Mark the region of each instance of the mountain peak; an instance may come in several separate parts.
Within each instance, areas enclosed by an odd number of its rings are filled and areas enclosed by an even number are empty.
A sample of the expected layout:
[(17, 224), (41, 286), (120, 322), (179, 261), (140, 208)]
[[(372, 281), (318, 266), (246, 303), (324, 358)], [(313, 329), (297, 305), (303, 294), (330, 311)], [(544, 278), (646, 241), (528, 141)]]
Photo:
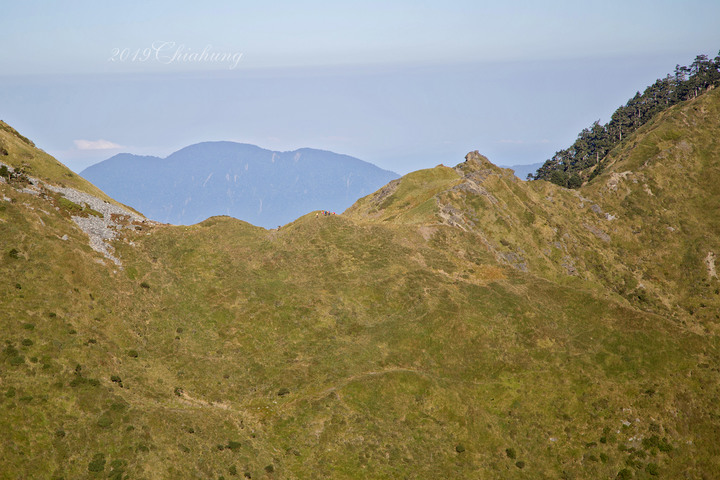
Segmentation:
[[(195, 144), (183, 148), (162, 159), (120, 154), (86, 169), (80, 174), (128, 205), (132, 205), (151, 219), (166, 223), (187, 225), (197, 223), (215, 215), (227, 215), (267, 228), (274, 228), (315, 210), (343, 211), (359, 198), (372, 192), (397, 177), (396, 173), (383, 170), (360, 159), (327, 151), (307, 148), (286, 152), (271, 151), (254, 145), (227, 141), (215, 141)], [(140, 179), (137, 174), (139, 168), (143, 173)]]

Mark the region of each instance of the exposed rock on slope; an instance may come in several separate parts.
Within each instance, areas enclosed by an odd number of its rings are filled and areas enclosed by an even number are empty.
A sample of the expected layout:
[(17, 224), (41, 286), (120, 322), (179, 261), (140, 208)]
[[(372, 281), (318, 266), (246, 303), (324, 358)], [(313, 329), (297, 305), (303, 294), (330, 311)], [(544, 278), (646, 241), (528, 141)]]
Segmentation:
[[(5, 183), (15, 187), (18, 192), (40, 197), (48, 202), (48, 208), (66, 209), (75, 223), (88, 237), (90, 246), (120, 267), (122, 262), (114, 255), (114, 247), (110, 244), (116, 237), (118, 230), (125, 228), (135, 228), (148, 222), (143, 216), (119, 205), (111, 203), (88, 193), (72, 188), (53, 185), (26, 174), (0, 162), (0, 169), (3, 165), (8, 170), (8, 177), (0, 180)], [(61, 196), (54, 197), (48, 192), (53, 192)], [(57, 202), (58, 198), (66, 200)]]

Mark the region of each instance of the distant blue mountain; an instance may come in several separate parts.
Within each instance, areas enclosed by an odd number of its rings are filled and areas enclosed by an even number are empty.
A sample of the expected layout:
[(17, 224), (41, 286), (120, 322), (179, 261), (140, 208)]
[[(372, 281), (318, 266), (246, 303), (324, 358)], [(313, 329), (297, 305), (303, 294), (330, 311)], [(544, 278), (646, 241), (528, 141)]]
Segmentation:
[(80, 174), (115, 199), (136, 209), (151, 219), (166, 223), (186, 225), (193, 224), (215, 215), (229, 215), (262, 227), (270, 228), (287, 223), (309, 212), (316, 210), (343, 211), (358, 199), (373, 192), (399, 175), (356, 158), (327, 151), (305, 148), (289, 152), (275, 152), (252, 145), (232, 142), (205, 142), (186, 147), (165, 158), (122, 153), (85, 169)]
[(539, 168), (544, 164), (541, 162), (533, 164), (525, 165), (521, 165), (507, 166), (502, 168), (509, 168), (513, 170), (515, 175), (521, 179), (525, 181), (529, 173), (535, 174), (538, 168)]

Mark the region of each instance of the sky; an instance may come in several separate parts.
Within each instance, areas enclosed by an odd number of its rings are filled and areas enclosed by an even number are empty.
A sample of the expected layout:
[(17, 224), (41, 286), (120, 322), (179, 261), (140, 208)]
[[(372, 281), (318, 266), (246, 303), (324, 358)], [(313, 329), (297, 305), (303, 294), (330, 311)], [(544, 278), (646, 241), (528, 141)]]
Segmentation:
[(580, 131), (597, 120), (605, 123), (616, 108), (679, 64), (688, 66), (698, 53), (715, 57), (720, 49), (720, 3), (715, 0), (607, 0), (602, 2), (554, 1), (338, 1), (248, 2), (240, 1), (108, 2), (86, 1), (48, 2), (31, 0), (3, 5), (0, 59), (0, 117), (76, 172), (121, 152), (162, 156), (199, 141), (232, 140), (281, 151), (312, 147), (352, 155), (401, 174), (442, 163), (454, 166), (470, 151), (478, 150), (499, 165), (540, 163), (572, 143)]

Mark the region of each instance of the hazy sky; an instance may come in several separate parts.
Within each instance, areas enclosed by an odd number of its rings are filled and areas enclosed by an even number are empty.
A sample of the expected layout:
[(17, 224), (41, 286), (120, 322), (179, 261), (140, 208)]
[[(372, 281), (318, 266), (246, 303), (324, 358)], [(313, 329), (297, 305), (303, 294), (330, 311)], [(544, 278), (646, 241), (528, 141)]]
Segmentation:
[(681, 64), (689, 64), (697, 54), (717, 55), (720, 48), (720, 1), (519, 1), (511, 2), (451, 1), (387, 1), (381, 2), (304, 1), (282, 2), (115, 2), (79, 1), (57, 2), (22, 1), (3, 6), (0, 58), (0, 117), (76, 171), (121, 151), (164, 156), (188, 144), (206, 140), (234, 140), (280, 150), (315, 147), (353, 155), (400, 173), (441, 163), (457, 164), (467, 151), (476, 149), (500, 165), (541, 162), (573, 141), (578, 132), (595, 120), (607, 121), (611, 112), (635, 93)]

